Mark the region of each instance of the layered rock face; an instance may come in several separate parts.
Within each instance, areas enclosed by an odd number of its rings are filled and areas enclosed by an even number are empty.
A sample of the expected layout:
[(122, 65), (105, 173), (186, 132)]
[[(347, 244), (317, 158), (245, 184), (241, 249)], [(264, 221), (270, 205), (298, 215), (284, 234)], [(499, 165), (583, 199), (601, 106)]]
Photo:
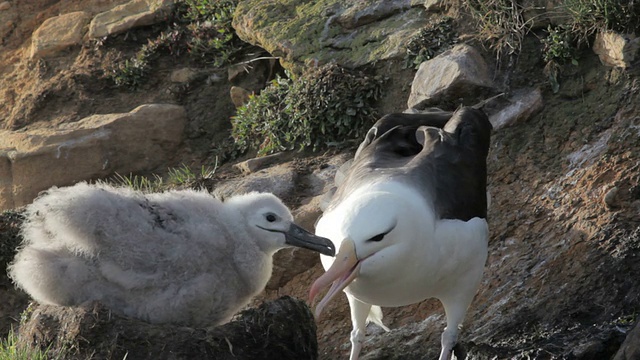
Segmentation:
[(127, 174), (131, 172), (148, 171), (161, 165), (175, 153), (183, 138), (183, 132), (187, 121), (185, 109), (177, 105), (150, 104), (141, 106), (128, 113), (118, 114), (94, 115), (76, 122), (61, 125), (56, 128), (27, 130), (19, 132), (1, 131), (0, 144), (0, 208), (4, 210), (26, 205), (32, 201), (38, 193), (52, 186), (61, 186), (70, 185), (80, 180), (97, 179), (116, 173)]

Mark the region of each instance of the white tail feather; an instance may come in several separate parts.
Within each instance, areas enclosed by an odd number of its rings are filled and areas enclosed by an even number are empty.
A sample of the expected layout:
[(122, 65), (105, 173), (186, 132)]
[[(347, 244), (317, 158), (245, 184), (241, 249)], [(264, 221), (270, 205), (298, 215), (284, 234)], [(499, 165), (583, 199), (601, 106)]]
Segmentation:
[(384, 325), (382, 321), (383, 317), (383, 313), (382, 312), (381, 307), (373, 305), (371, 309), (367, 318), (367, 323), (372, 322), (377, 325), (379, 326), (387, 332), (391, 331), (390, 330), (387, 326)]

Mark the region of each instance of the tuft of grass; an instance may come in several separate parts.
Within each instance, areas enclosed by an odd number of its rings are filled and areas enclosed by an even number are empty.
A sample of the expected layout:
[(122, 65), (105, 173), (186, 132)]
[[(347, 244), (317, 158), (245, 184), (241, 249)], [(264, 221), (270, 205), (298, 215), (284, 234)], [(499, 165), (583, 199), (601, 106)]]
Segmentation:
[(521, 49), (523, 39), (530, 30), (532, 25), (530, 21), (525, 21), (523, 16), (525, 9), (521, 1), (513, 0), (466, 0), (465, 5), (475, 21), (476, 33), (475, 37), (481, 41), (488, 43), (491, 49), (495, 51), (498, 58), (505, 54), (509, 54), (518, 53)]
[(640, 32), (640, 2), (633, 0), (565, 0), (560, 8), (561, 8), (568, 18), (564, 21), (568, 27), (570, 32), (576, 39), (579, 43), (587, 42), (596, 32), (608, 30), (624, 33)]
[(114, 184), (117, 186), (121, 186), (128, 187), (134, 190), (139, 191), (146, 193), (158, 192), (164, 190), (166, 186), (165, 186), (163, 178), (158, 175), (153, 174), (152, 178), (144, 176), (135, 175), (131, 174), (127, 175), (122, 175), (117, 172), (114, 176), (106, 181), (108, 183)]
[(217, 169), (217, 162), (218, 160), (216, 156), (216, 163), (213, 168), (203, 165), (200, 166), (199, 172), (195, 172), (189, 167), (184, 164), (177, 168), (173, 168), (168, 170), (168, 183), (179, 186), (188, 186), (192, 187), (197, 184), (199, 184), (203, 181), (211, 179), (215, 173)]
[(296, 80), (278, 77), (258, 95), (251, 96), (248, 102), (237, 110), (237, 114), (232, 119), (232, 133), (237, 151), (243, 152), (249, 149), (257, 149), (259, 155), (285, 150), (311, 148), (316, 149), (343, 144), (347, 141), (361, 137), (375, 118), (374, 101), (380, 97), (383, 80), (379, 77), (366, 75), (365, 73), (347, 70), (334, 64), (329, 64), (309, 71)]
[(12, 327), (5, 339), (0, 339), (0, 360), (53, 360), (64, 359), (66, 355), (64, 349), (62, 349), (55, 354), (51, 352), (50, 346), (45, 349), (18, 346), (17, 341), (17, 336), (14, 332)]
[(112, 177), (104, 182), (118, 186), (129, 187), (129, 188), (146, 193), (161, 192), (176, 187), (187, 187), (194, 188), (201, 187), (202, 183), (213, 178), (218, 166), (218, 157), (213, 167), (202, 165), (198, 171), (195, 171), (183, 163), (180, 167), (168, 169), (166, 181), (162, 176), (154, 174), (150, 177), (130, 174), (125, 176), (117, 173)]
[(457, 35), (453, 26), (453, 19), (449, 17), (445, 17), (439, 21), (424, 28), (416, 35), (409, 40), (406, 47), (406, 53), (403, 66), (406, 68), (412, 67), (417, 69), (422, 62), (429, 60), (452, 47), (457, 41)]

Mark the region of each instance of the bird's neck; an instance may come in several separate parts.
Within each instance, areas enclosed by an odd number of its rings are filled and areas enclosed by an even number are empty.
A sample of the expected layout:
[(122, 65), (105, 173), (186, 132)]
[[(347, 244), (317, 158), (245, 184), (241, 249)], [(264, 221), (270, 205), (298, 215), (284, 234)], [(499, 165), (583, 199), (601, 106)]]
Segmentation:
[(273, 267), (272, 254), (268, 254), (263, 251), (257, 246), (254, 247), (244, 246), (240, 249), (236, 249), (235, 257), (235, 261), (238, 265), (238, 272), (243, 282), (246, 286), (248, 296), (252, 297), (263, 291), (267, 283), (271, 276)]

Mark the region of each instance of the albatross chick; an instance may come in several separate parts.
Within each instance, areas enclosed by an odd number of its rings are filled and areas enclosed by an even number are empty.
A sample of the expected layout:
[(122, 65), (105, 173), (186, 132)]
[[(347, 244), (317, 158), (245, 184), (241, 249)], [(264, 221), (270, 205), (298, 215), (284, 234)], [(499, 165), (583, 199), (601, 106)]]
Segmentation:
[(95, 300), (100, 301), (115, 312), (154, 323), (172, 323), (189, 326), (212, 326), (226, 322), (264, 288), (272, 273), (272, 254), (287, 246), (298, 246), (332, 256), (336, 250), (330, 241), (307, 232), (295, 224), (288, 208), (273, 194), (256, 192), (233, 197), (222, 202), (205, 191), (184, 190), (145, 194), (126, 188), (80, 183), (70, 187), (53, 188), (37, 198), (26, 210), (26, 219), (21, 230), (24, 241), (8, 271), (15, 283), (40, 303), (67, 306), (72, 306)]

